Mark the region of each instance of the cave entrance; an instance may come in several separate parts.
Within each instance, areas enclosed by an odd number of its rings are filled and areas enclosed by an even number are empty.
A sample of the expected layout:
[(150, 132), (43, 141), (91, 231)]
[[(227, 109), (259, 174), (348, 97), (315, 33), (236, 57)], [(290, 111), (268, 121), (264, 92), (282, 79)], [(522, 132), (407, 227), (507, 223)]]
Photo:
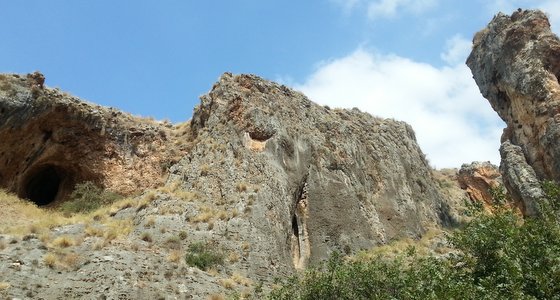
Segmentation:
[(47, 166), (33, 175), (28, 181), (25, 187), (24, 193), (27, 198), (39, 206), (44, 206), (53, 202), (57, 199), (63, 178), (61, 172), (52, 166)]

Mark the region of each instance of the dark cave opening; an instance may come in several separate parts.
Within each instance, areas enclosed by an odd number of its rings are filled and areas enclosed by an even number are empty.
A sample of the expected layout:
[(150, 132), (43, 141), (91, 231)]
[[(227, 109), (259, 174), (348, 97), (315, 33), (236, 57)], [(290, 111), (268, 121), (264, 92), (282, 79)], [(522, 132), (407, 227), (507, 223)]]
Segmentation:
[(48, 205), (57, 199), (63, 178), (61, 172), (52, 166), (48, 166), (38, 172), (31, 177), (25, 186), (25, 198), (29, 199), (39, 206)]
[(295, 237), (299, 239), (299, 228), (296, 215), (293, 215), (292, 220), (292, 231)]

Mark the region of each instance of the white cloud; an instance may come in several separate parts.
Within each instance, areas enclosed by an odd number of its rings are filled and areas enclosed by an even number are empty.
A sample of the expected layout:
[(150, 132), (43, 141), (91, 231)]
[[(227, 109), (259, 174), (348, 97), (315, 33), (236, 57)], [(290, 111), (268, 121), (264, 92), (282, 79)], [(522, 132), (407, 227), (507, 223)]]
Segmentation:
[(450, 39), (446, 41), (446, 50), (440, 56), (447, 64), (452, 65), (461, 64), (465, 62), (465, 59), (469, 54), (472, 48), (472, 44), (471, 41), (467, 40), (460, 35), (456, 35)]
[(427, 154), (432, 164), (437, 167), (460, 167), (461, 163), (489, 160), (496, 164), (500, 163), (498, 151), (501, 131), (504, 125), (485, 99), (481, 96), (469, 70), (464, 64), (465, 56), (465, 40), (457, 36), (449, 40), (446, 51), (442, 56), (448, 63), (447, 67), (437, 67), (395, 55), (384, 55), (361, 48), (344, 57), (324, 63), (302, 83), (295, 86), (316, 102), (333, 107), (357, 107), (374, 115), (407, 121), (413, 127), (422, 150)]
[(370, 1), (368, 7), (368, 15), (370, 18), (383, 17), (394, 17), (397, 13), (402, 12), (407, 12), (420, 13), (435, 6), (437, 4), (437, 0), (377, 0), (373, 1)]
[(401, 13), (421, 13), (436, 6), (439, 0), (332, 0), (330, 1), (342, 7), (346, 13), (354, 9), (365, 7), (367, 8), (367, 14), (369, 18), (374, 19), (379, 17), (384, 18), (391, 18), (396, 16)]

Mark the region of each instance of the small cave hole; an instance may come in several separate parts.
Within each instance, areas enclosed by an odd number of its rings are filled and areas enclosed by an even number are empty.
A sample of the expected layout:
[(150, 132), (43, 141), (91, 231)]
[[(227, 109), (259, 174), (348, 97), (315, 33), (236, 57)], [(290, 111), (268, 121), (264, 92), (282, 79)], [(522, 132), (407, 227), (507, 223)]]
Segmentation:
[(301, 256), (301, 249), (300, 236), (298, 223), (297, 216), (294, 214), (291, 221), (292, 223), (291, 248), (292, 252), (292, 256), (294, 267), (298, 268), (300, 266)]
[(299, 228), (296, 215), (293, 215), (292, 220), (292, 231), (295, 237), (298, 238), (298, 242), (299, 240)]
[(31, 177), (25, 186), (24, 194), (25, 194), (27, 198), (39, 206), (44, 206), (49, 204), (56, 200), (63, 178), (63, 177), (57, 169), (52, 166), (48, 166)]
[(249, 132), (249, 135), (251, 139), (262, 142), (269, 140), (275, 133), (274, 131), (259, 129), (260, 128), (255, 128), (254, 130)]

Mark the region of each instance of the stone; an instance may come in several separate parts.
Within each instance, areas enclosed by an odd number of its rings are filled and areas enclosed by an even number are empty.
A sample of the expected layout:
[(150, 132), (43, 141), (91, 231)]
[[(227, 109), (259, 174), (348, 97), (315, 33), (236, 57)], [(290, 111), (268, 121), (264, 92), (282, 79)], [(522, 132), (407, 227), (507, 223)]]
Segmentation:
[(470, 164), (463, 164), (458, 172), (457, 180), (461, 188), (466, 191), (471, 201), (483, 203), (487, 207), (493, 204), (492, 188), (493, 189), (499, 188), (502, 184), (501, 175), (497, 166), (495, 166), (489, 162), (474, 162)]
[[(193, 149), (172, 169), (170, 181), (179, 180), (185, 189), (198, 191), (216, 202), (235, 203), (238, 210), (251, 206), (251, 213), (240, 221), (240, 226), (255, 227), (249, 232), (240, 232), (242, 240), (259, 238), (268, 250), (251, 253), (251, 260), (264, 262), (269, 258), (278, 268), (299, 268), (325, 259), (334, 251), (351, 253), (399, 238), (421, 236), (427, 224), (452, 224), (447, 203), (437, 188), (430, 167), (418, 145), (412, 128), (404, 122), (374, 117), (358, 110), (332, 109), (315, 104), (302, 94), (252, 75), (234, 75), (225, 73), (195, 109), (192, 122), (192, 135), (196, 138)], [(239, 184), (246, 185), (256, 200), (249, 206), (249, 196), (236, 190)]]
[[(518, 10), (510, 16), (500, 13), (495, 16), (486, 28), (476, 34), (473, 41), (473, 49), (467, 60), (467, 64), (470, 68), (483, 96), (487, 98), (493, 108), (507, 125), (502, 136), (501, 154), (502, 158), (501, 167), (504, 182), (511, 195), (525, 204), (527, 213), (534, 213), (534, 197), (543, 194), (535, 184), (535, 181), (551, 180), (560, 181), (560, 87), (558, 79), (560, 75), (560, 40), (550, 29), (550, 23), (545, 14), (537, 10)], [(526, 183), (531, 187), (527, 191)]]
[(538, 215), (538, 200), (545, 196), (541, 186), (534, 169), (528, 164), (525, 158), (521, 147), (511, 144), (508, 140), (500, 146), (500, 153), (502, 160), (500, 167), (500, 171), (503, 175), (504, 181), (504, 185), (512, 196), (514, 201), (521, 204), (519, 206), (524, 215)]

